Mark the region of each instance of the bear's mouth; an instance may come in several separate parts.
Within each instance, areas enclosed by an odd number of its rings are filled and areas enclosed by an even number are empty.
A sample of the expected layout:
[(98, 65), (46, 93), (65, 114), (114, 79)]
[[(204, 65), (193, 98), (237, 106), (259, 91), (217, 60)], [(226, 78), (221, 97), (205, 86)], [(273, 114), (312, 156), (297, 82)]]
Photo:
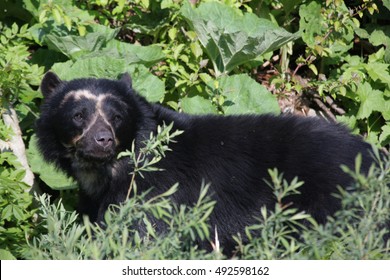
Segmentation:
[(103, 164), (107, 162), (111, 162), (116, 157), (116, 151), (112, 148), (105, 148), (94, 146), (96, 147), (86, 147), (82, 145), (71, 145), (62, 143), (66, 150), (66, 157), (72, 159), (81, 163), (98, 164)]
[(77, 149), (76, 148), (75, 155), (76, 160), (81, 161), (92, 163), (97, 163), (101, 164), (103, 163), (110, 162), (114, 159), (115, 155), (113, 151), (109, 150), (110, 151), (98, 150), (83, 150)]
[(108, 152), (91, 152), (81, 151), (77, 151), (76, 154), (76, 158), (78, 158), (85, 161), (96, 162), (103, 163), (108, 161), (112, 161), (112, 160), (114, 157), (114, 153)]

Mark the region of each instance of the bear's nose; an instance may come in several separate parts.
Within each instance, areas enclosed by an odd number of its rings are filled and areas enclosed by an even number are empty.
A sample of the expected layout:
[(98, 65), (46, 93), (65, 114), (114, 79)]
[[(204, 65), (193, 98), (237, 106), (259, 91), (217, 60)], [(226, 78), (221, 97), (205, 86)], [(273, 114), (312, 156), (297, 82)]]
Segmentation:
[(98, 132), (95, 136), (95, 140), (98, 144), (104, 148), (107, 148), (111, 146), (113, 142), (113, 136), (111, 132), (107, 131), (100, 131), (102, 132)]

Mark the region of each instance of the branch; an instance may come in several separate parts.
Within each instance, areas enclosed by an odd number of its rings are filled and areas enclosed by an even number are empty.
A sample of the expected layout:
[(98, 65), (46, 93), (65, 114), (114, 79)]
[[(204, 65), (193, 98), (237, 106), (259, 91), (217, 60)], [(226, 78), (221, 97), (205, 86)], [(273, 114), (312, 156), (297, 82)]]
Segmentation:
[(18, 118), (16, 112), (12, 106), (3, 98), (3, 103), (4, 107), (2, 113), (2, 117), (4, 124), (12, 130), (9, 141), (0, 140), (0, 148), (1, 152), (7, 151), (11, 151), (15, 155), (25, 171), (25, 176), (21, 181), (25, 183), (30, 187), (28, 191), (38, 191), (38, 188), (36, 184), (34, 184), (34, 175), (28, 163), (26, 153), (26, 149), (22, 137), (22, 133), (19, 124)]

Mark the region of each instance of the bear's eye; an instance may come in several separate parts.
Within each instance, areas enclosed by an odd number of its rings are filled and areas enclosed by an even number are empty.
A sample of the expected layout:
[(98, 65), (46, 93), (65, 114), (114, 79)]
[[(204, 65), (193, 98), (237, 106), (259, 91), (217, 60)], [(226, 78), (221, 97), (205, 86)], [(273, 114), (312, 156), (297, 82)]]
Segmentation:
[(82, 113), (76, 113), (75, 115), (74, 113), (73, 119), (77, 122), (81, 122), (83, 120), (83, 116)]

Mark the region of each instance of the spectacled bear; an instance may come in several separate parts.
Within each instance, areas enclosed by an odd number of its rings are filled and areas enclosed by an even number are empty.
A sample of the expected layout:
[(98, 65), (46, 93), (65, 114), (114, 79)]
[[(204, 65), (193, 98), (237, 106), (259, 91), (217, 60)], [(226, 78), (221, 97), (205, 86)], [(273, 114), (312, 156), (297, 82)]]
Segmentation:
[(152, 132), (156, 133), (158, 125), (173, 123), (173, 129), (184, 131), (170, 147), (172, 151), (167, 153), (157, 166), (164, 171), (144, 173), (144, 178), (137, 178), (137, 191), (142, 192), (153, 187), (152, 196), (163, 192), (179, 181), (179, 190), (171, 197), (175, 204), (195, 205), (203, 181), (210, 184), (210, 194), (217, 203), (209, 221), (212, 228), (217, 227), (219, 240), (223, 248), (234, 249), (234, 243), (231, 237), (239, 232), (243, 235), (245, 226), (255, 223), (254, 217), (259, 217), (261, 206), (273, 207), (275, 202), (272, 191), (265, 181), (268, 177), (267, 169), (276, 168), (284, 174), (284, 178), (290, 180), (297, 176), (305, 183), (300, 189), (300, 195), (292, 197), (288, 202), (297, 208), (311, 214), (318, 222), (323, 222), (340, 207), (340, 201), (332, 194), (337, 192), (337, 186), (348, 187), (352, 179), (340, 169), (341, 164), (353, 168), (356, 156), (360, 153), (363, 159), (363, 170), (367, 171), (373, 161), (370, 155), (370, 146), (341, 125), (314, 118), (306, 118), (293, 116), (253, 115), (222, 116), (218, 115), (190, 115), (169, 110), (158, 104), (151, 104), (132, 89), (130, 76), (125, 74), (120, 80), (98, 79), (89, 78), (63, 81), (54, 73), (48, 72), (42, 80), (41, 89), (44, 96), (40, 117), (37, 121), (38, 146), (45, 159), (54, 163), (77, 181), (80, 187), (79, 210), (93, 221), (101, 223), (108, 205), (124, 203), (130, 182), (132, 168), (128, 159), (116, 157), (120, 151), (130, 150), (133, 140), (138, 150)]

